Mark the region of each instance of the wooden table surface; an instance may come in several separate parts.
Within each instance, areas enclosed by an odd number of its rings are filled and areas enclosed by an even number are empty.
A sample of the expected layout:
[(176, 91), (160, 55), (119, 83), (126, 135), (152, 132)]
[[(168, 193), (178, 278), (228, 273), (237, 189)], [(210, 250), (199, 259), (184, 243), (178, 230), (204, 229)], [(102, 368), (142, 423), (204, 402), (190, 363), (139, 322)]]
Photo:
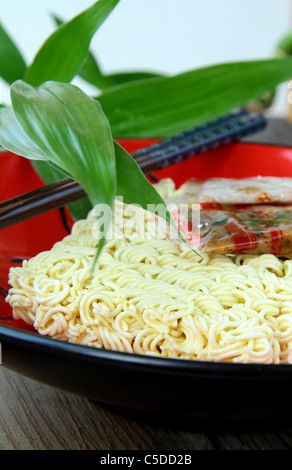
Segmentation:
[[(102, 406), (85, 398), (61, 391), (25, 378), (0, 366), (0, 450), (102, 450), (106, 451), (121, 450), (185, 451), (198, 450), (292, 450), (292, 422), (288, 421), (257, 423), (211, 423), (192, 419), (174, 423), (171, 419), (161, 422), (149, 417), (132, 415)], [(292, 126), (283, 120), (271, 119), (267, 129), (246, 140), (292, 145)], [(285, 395), (283, 399), (291, 399)]]

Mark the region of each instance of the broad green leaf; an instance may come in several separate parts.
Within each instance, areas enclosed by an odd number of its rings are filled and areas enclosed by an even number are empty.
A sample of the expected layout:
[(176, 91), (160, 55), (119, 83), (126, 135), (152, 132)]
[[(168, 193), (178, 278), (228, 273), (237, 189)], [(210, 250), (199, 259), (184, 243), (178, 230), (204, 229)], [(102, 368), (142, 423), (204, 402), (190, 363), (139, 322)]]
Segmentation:
[[(277, 90), (275, 87), (274, 89), (267, 91), (261, 96), (253, 100), (248, 104), (247, 109), (249, 110), (258, 112), (263, 109), (268, 108), (273, 104), (276, 94)], [(276, 46), (274, 56), (274, 58), (282, 59), (292, 55), (292, 31), (289, 31), (279, 42)]]
[[(97, 205), (103, 205), (112, 208), (115, 195), (123, 196), (124, 202), (128, 204), (137, 204), (147, 210), (151, 210), (156, 214), (156, 205), (162, 205), (166, 211), (158, 213), (179, 232), (171, 218), (164, 202), (152, 185), (148, 181), (134, 160), (120, 145), (113, 141), (108, 122), (98, 102), (84, 94), (81, 90), (73, 85), (56, 82), (47, 82), (36, 89), (22, 81), (16, 81), (11, 87), (11, 96), (12, 108), (0, 110), (0, 119), (5, 125), (0, 126), (0, 142), (4, 147), (30, 159), (37, 158), (44, 162), (48, 159), (53, 168), (61, 171), (70, 176), (81, 184), (85, 190), (93, 207)], [(105, 229), (98, 245), (96, 260), (105, 242), (105, 235), (112, 219), (111, 215), (104, 220)]]
[[(157, 77), (162, 75), (150, 72), (143, 72), (145, 71), (137, 72), (127, 72), (112, 74), (107, 75), (102, 72), (100, 67), (96, 59), (90, 49), (87, 53), (86, 57), (79, 70), (78, 75), (84, 80), (94, 86), (100, 90), (105, 90), (114, 86), (115, 86), (132, 81), (140, 80)], [(57, 16), (53, 14), (53, 18), (57, 26), (60, 26), (65, 23)]]
[(282, 58), (286, 56), (291, 56), (292, 54), (292, 30), (290, 30), (280, 41), (277, 46), (276, 51), (276, 55), (277, 57)]
[(155, 73), (147, 72), (127, 72), (112, 74), (103, 74), (93, 54), (89, 51), (87, 55), (86, 59), (79, 70), (78, 75), (84, 80), (97, 88), (102, 91), (125, 83), (154, 78), (163, 76)]
[[(6, 149), (14, 145), (14, 138), (19, 146), (19, 154), (28, 158), (33, 158), (27, 145), (30, 139), (34, 144), (34, 148), (41, 150), (37, 157), (45, 155), (53, 167), (76, 180), (84, 187), (92, 206), (103, 204), (112, 209), (116, 188), (115, 152), (109, 124), (98, 102), (89, 97), (78, 88), (72, 85), (58, 82), (47, 82), (38, 88), (36, 88), (20, 80), (11, 85), (11, 96), (12, 108), (10, 126), (0, 126), (0, 142)], [(112, 219), (108, 216), (104, 223), (103, 232), (98, 243), (96, 254), (92, 269), (105, 243), (106, 234)], [(22, 138), (24, 142), (23, 148), (20, 147)]]
[(94, 86), (99, 90), (106, 90), (109, 86), (107, 78), (102, 73), (97, 61), (92, 53), (89, 50), (85, 59), (79, 70), (78, 75), (84, 80)]
[[(0, 110), (0, 135), (1, 145), (12, 152), (30, 159), (32, 159), (32, 165), (44, 183), (49, 184), (62, 179), (66, 176), (70, 176), (62, 169), (57, 169), (51, 165), (51, 162), (49, 162), (47, 156), (24, 132), (16, 120), (11, 108), (6, 107)], [(92, 206), (87, 198), (86, 198), (68, 205), (68, 207), (74, 219), (78, 220), (86, 217)]]
[(28, 137), (19, 124), (15, 118), (12, 108), (8, 107), (4, 107), (0, 109), (0, 133), (1, 145), (8, 150), (14, 153), (25, 157), (30, 159), (48, 161), (47, 155), (35, 144), (33, 140)]
[(107, 120), (98, 102), (89, 97), (78, 88), (73, 85), (56, 82), (47, 82), (38, 88), (34, 88), (22, 81), (17, 81), (11, 87), (11, 100), (16, 119), (25, 133), (41, 150), (55, 167), (61, 169), (82, 185), (86, 191), (93, 205), (101, 203), (112, 205), (116, 187), (115, 160), (115, 153), (110, 128)]
[(177, 227), (165, 203), (154, 187), (149, 182), (135, 161), (121, 145), (114, 141), (115, 148), (117, 175), (117, 187), (116, 196), (122, 196), (124, 204), (137, 205), (147, 211), (151, 212), (163, 221), (167, 222), (168, 225), (164, 225), (165, 232), (179, 238), (193, 251), (194, 251), (190, 246)]
[(27, 67), (25, 61), (16, 45), (3, 27), (0, 22), (0, 77), (6, 82), (10, 85), (12, 83), (16, 80), (20, 79), (24, 76)]
[[(37, 173), (46, 185), (62, 179), (66, 176), (72, 176), (62, 168), (58, 168), (50, 161), (49, 160), (47, 155), (23, 130), (15, 118), (12, 108), (8, 107), (0, 110), (0, 136), (1, 144), (8, 150), (19, 155), (23, 156), (32, 160), (32, 165)], [(88, 198), (86, 198), (67, 205), (74, 219), (78, 220), (86, 217), (92, 206)]]
[[(123, 147), (114, 141), (115, 150), (116, 164), (117, 184), (116, 195), (121, 196), (126, 204), (139, 204), (143, 209), (147, 210), (147, 205), (154, 205), (159, 206), (161, 203), (165, 208), (165, 203), (155, 189), (149, 182), (135, 161)], [(34, 161), (32, 163), (40, 177), (48, 184), (61, 180), (64, 176), (64, 174), (42, 161)], [(84, 219), (92, 208), (88, 199), (83, 199), (68, 206), (72, 214), (76, 220)], [(170, 217), (167, 212), (167, 222), (170, 222)]]
[(92, 209), (92, 207), (93, 207), (88, 198), (84, 198), (73, 203), (68, 203), (68, 208), (72, 216), (75, 221), (81, 220), (86, 218), (88, 214)]
[(114, 138), (149, 137), (167, 137), (222, 116), (232, 110), (244, 106), (253, 99), (257, 98), (292, 77), (292, 58), (287, 58), (216, 65), (191, 71), (168, 78), (157, 78), (125, 84), (103, 92), (98, 98), (106, 115), (109, 120)]
[(9, 107), (5, 107), (0, 110), (0, 133), (1, 145), (9, 151), (24, 157), (30, 159), (35, 167), (42, 172), (46, 174), (46, 179), (48, 184), (61, 179), (65, 176), (72, 176), (63, 168), (58, 166), (50, 160), (45, 152), (27, 135), (19, 124), (14, 114), (13, 109)]
[[(157, 205), (162, 204), (165, 208), (165, 203), (154, 187), (150, 184), (140, 168), (135, 161), (123, 147), (115, 141), (114, 144), (115, 148), (117, 175), (117, 185), (116, 196), (122, 196), (125, 204), (137, 204), (146, 210), (148, 205)], [(167, 222), (171, 221), (170, 215), (167, 213)]]
[[(108, 89), (113, 87), (131, 82), (141, 81), (143, 80), (162, 77), (164, 75), (153, 72), (133, 71), (129, 71), (127, 72), (123, 72), (105, 75), (103, 75), (103, 83), (104, 89)], [(85, 78), (80, 73), (79, 75), (83, 78)], [(87, 81), (90, 82), (89, 77), (88, 77)]]
[(86, 56), (93, 36), (117, 4), (119, 0), (99, 0), (90, 7), (68, 22), (57, 28), (54, 32), (41, 47), (25, 75), (24, 80), (31, 85), (38, 86), (47, 81), (53, 80), (64, 82), (70, 82), (74, 78)]
[[(50, 184), (60, 180), (64, 178), (64, 173), (60, 170), (58, 170), (46, 162), (44, 161), (37, 160), (30, 162), (39, 176), (45, 184)], [(70, 204), (68, 204), (68, 208), (75, 221), (85, 219), (92, 208), (92, 205), (87, 197)]]

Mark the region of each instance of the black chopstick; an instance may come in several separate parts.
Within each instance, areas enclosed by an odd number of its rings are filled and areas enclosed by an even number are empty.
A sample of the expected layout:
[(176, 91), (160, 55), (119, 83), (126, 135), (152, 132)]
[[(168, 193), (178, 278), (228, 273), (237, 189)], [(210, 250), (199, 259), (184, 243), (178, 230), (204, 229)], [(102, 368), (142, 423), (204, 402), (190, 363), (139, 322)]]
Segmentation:
[(0, 211), (0, 229), (5, 228), (9, 226), (14, 225), (51, 210), (58, 209), (68, 204), (79, 200), (86, 197), (86, 195), (83, 189), (79, 184), (72, 180), (72, 184), (69, 186), (59, 187), (58, 191), (54, 190), (45, 193), (41, 193), (39, 197), (32, 200), (29, 197), (21, 204), (16, 203), (13, 207), (13, 201), (10, 201), (7, 212), (3, 207)]
[[(234, 141), (263, 129), (266, 125), (266, 119), (261, 115), (243, 110), (239, 110), (209, 123), (171, 137), (132, 153), (132, 156), (142, 170), (146, 175), (212, 149)], [(51, 210), (58, 209), (68, 204), (86, 197), (85, 191), (77, 182), (69, 178), (65, 178), (57, 182), (18, 196), (9, 200), (0, 202), (0, 229), (6, 228)]]
[(230, 114), (226, 117), (219, 119), (199, 128), (194, 129), (171, 139), (167, 139), (162, 141), (160, 146), (155, 144), (141, 151), (134, 152), (133, 157), (142, 170), (146, 173), (153, 172), (205, 152), (220, 146), (227, 144), (263, 129), (266, 125), (266, 119), (261, 115), (244, 111)]
[[(151, 152), (161, 151), (163, 148), (171, 146), (173, 144), (175, 145), (190, 138), (203, 137), (208, 133), (213, 131), (217, 132), (219, 130), (235, 123), (242, 123), (247, 121), (249, 122), (255, 118), (259, 118), (259, 115), (250, 113), (244, 110), (239, 110), (231, 113), (221, 118), (216, 119), (208, 123), (189, 130), (176, 135), (172, 137), (166, 138), (159, 142), (143, 148), (136, 151), (135, 156), (136, 162), (143, 156), (148, 156)], [(263, 116), (260, 116), (261, 121)]]
[(23, 194), (22, 194), (7, 201), (0, 201), (0, 215), (6, 213), (10, 208), (15, 208), (18, 206), (22, 206), (26, 202), (32, 202), (37, 199), (39, 199), (40, 195), (44, 196), (50, 194), (55, 191), (59, 189), (63, 189), (66, 187), (71, 187), (76, 185), (75, 181), (69, 178), (66, 178), (46, 186), (41, 187), (27, 193), (25, 199)]

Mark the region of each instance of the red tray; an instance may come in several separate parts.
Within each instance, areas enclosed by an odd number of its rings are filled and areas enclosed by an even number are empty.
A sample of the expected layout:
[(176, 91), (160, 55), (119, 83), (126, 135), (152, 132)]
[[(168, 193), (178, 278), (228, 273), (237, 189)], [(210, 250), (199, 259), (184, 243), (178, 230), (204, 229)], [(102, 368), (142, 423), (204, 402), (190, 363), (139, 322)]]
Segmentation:
[[(266, 145), (239, 143), (235, 143), (214, 150), (156, 172), (155, 176), (159, 178), (169, 177), (173, 179), (177, 185), (181, 185), (192, 176), (203, 179), (213, 177), (240, 178), (254, 176), (292, 176), (292, 148)], [(59, 210), (55, 210), (12, 227), (0, 231), (0, 256), (1, 260), (0, 271), (0, 322), (19, 328), (34, 331), (22, 322), (10, 320), (11, 310), (4, 300), (5, 293), (8, 288), (7, 280), (9, 267), (17, 265), (23, 259), (31, 257), (40, 252), (51, 248), (53, 244), (68, 234), (67, 227), (71, 228), (72, 220), (68, 212), (66, 212), (66, 226)], [(33, 169), (30, 161), (10, 153), (0, 154), (1, 174), (0, 200), (5, 200), (23, 193), (40, 187), (43, 183)], [(130, 152), (131, 152), (157, 141), (145, 139), (141, 140), (119, 141)]]
[[(84, 346), (74, 345), (38, 335), (22, 321), (13, 320), (11, 308), (5, 301), (8, 284), (8, 273), (10, 266), (17, 266), (24, 259), (51, 248), (53, 244), (67, 235), (72, 223), (69, 213), (65, 212), (66, 224), (59, 209), (0, 231), (0, 348), (2, 344), (2, 361), (4, 366), (41, 382), (106, 403), (133, 409), (167, 413), (169, 411), (184, 415), (206, 417), (218, 416), (223, 413), (225, 418), (244, 418), (269, 416), (289, 413), (289, 403), (281, 398), (281, 390), (292, 387), (292, 367), (288, 365), (221, 364), (147, 357), (109, 351), (103, 351)], [(257, 176), (276, 176), (292, 177), (292, 148), (268, 145), (241, 143), (235, 143), (208, 152), (154, 173), (157, 178), (171, 177), (178, 186), (191, 177), (203, 178), (213, 177), (238, 178)], [(32, 168), (30, 161), (10, 153), (0, 153), (1, 174), (0, 200), (5, 200), (41, 186), (42, 182)], [(130, 152), (153, 142), (153, 140), (119, 141)], [(160, 381), (165, 392), (163, 397), (156, 396)], [(129, 389), (129, 383), (136, 383), (136, 389)], [(217, 399), (213, 400), (212, 390), (216, 390)], [(273, 395), (273, 409), (268, 405)], [(197, 391), (195, 401), (193, 393), (194, 386)]]

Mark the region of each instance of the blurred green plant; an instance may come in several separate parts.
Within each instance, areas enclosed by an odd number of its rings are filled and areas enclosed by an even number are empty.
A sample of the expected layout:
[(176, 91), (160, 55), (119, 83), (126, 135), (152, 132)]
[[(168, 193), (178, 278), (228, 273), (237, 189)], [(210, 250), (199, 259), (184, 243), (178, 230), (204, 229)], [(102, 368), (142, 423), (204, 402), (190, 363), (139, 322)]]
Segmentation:
[[(259, 111), (263, 110), (272, 106), (276, 97), (277, 89), (275, 88), (269, 91), (267, 90), (263, 95), (258, 98), (251, 101), (251, 102), (247, 103), (246, 108), (252, 111)], [(276, 46), (275, 50), (274, 57), (280, 59), (287, 58), (292, 56), (292, 30), (290, 30), (282, 37)]]
[[(98, 101), (91, 98), (74, 85), (55, 81), (46, 82), (38, 87), (34, 87), (19, 79), (11, 85), (11, 107), (6, 107), (0, 111), (0, 142), (5, 148), (30, 160), (43, 162), (61, 175), (69, 176), (80, 183), (84, 188), (93, 207), (102, 207), (103, 211), (102, 220), (103, 225), (96, 255), (96, 260), (106, 240), (106, 235), (112, 221), (112, 211), (115, 196), (121, 196), (125, 204), (137, 204), (146, 210), (161, 204), (165, 209), (163, 213), (165, 220), (175, 228), (176, 227), (162, 199), (146, 178), (132, 157), (118, 144), (113, 139), (108, 121)], [(127, 184), (130, 177), (132, 184)]]
[[(58, 26), (40, 48), (30, 65), (27, 65), (12, 39), (0, 23), (0, 77), (9, 85), (20, 79), (29, 85), (38, 87), (49, 81), (69, 83), (78, 75), (96, 88), (95, 100), (99, 102), (108, 120), (114, 139), (148, 137), (157, 137), (162, 138), (207, 122), (237, 108), (246, 106), (275, 89), (281, 83), (292, 78), (292, 58), (285, 56), (262, 60), (217, 65), (193, 70), (174, 76), (163, 76), (150, 72), (125, 72), (109, 75), (104, 75), (90, 48), (92, 38), (119, 2), (119, 0), (99, 0), (71, 20), (63, 23), (57, 16), (53, 17)], [(50, 165), (44, 160), (33, 161), (34, 167), (45, 183), (50, 183), (64, 177), (60, 169)], [(89, 198), (69, 206), (75, 220), (85, 217), (92, 206)], [(65, 137), (59, 136), (60, 149), (66, 144)]]

